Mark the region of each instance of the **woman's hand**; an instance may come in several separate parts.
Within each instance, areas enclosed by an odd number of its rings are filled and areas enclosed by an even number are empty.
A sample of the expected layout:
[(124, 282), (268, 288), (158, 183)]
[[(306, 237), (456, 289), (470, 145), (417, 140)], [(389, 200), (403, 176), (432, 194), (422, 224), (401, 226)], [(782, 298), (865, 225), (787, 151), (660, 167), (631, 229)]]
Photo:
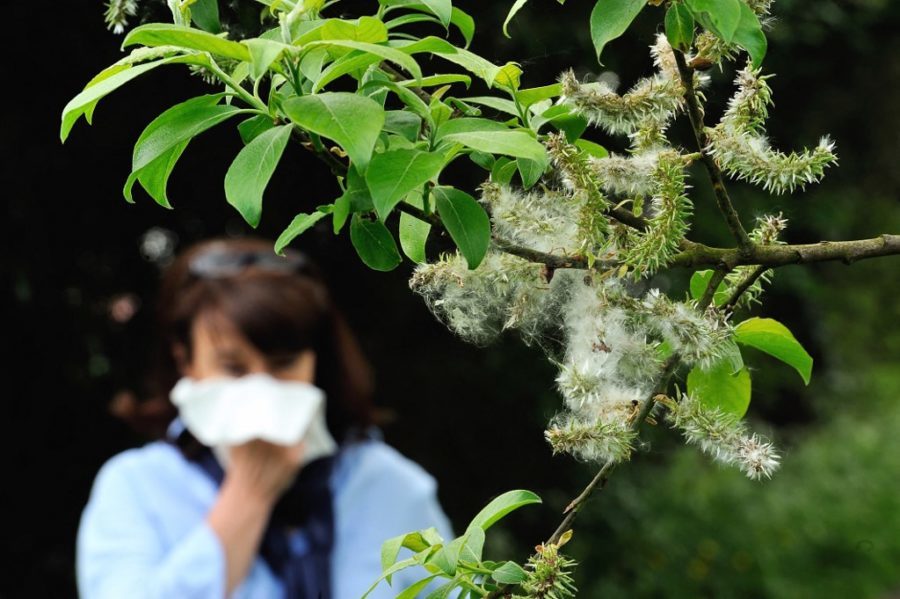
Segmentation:
[(230, 595), (246, 576), (258, 551), (262, 536), (274, 506), (280, 496), (290, 485), (301, 467), (304, 450), (302, 442), (287, 447), (259, 440), (255, 440), (229, 448), (229, 460), (224, 480), (220, 488), (217, 500), (207, 517), (207, 521), (222, 543), (226, 559), (226, 597)]
[(261, 440), (254, 440), (229, 448), (229, 460), (224, 485), (239, 487), (244, 493), (255, 496), (264, 502), (274, 504), (284, 491), (291, 485), (301, 466), (304, 453), (304, 446), (302, 441), (294, 445), (284, 446)]

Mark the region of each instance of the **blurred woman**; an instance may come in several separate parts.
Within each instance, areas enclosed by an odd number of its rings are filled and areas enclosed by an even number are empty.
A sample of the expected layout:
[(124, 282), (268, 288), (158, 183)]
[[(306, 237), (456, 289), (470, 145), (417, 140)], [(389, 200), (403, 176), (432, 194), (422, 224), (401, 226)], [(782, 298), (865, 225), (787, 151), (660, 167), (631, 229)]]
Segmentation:
[[(436, 482), (424, 470), (382, 442), (373, 421), (371, 370), (315, 268), (303, 254), (274, 255), (271, 242), (246, 239), (201, 242), (181, 254), (164, 274), (158, 306), (160, 333), (166, 349), (156, 379), (162, 400), (141, 407), (147, 418), (166, 421), (166, 438), (115, 455), (100, 469), (81, 519), (77, 542), (77, 580), (83, 599), (190, 598), (291, 598), (358, 599), (381, 574), (380, 547), (384, 539), (434, 525), (445, 536), (453, 536), (436, 497)], [(290, 419), (261, 415), (286, 404), (301, 411), (310, 407), (304, 437), (285, 445), (259, 437), (229, 446), (222, 435), (235, 430), (248, 435), (291, 428)], [(396, 574), (393, 589), (402, 589), (425, 573)], [(371, 597), (393, 596), (390, 587), (381, 585)], [(324, 411), (313, 412), (311, 407), (324, 396)], [(134, 426), (147, 430), (149, 424), (135, 417)]]

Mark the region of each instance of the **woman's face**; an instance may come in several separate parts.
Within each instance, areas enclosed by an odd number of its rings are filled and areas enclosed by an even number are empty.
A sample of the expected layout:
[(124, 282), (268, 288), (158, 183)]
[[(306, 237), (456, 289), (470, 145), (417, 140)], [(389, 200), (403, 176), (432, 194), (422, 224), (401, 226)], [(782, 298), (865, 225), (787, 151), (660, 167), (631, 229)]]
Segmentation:
[(220, 321), (213, 327), (207, 318), (196, 318), (193, 322), (191, 331), (193, 350), (190, 362), (183, 358), (186, 352), (176, 349), (176, 356), (181, 353), (182, 375), (199, 380), (216, 377), (239, 377), (251, 374), (266, 373), (276, 378), (287, 381), (313, 382), (315, 370), (315, 353), (311, 350), (276, 356), (264, 355), (254, 346), (234, 327), (225, 322)]

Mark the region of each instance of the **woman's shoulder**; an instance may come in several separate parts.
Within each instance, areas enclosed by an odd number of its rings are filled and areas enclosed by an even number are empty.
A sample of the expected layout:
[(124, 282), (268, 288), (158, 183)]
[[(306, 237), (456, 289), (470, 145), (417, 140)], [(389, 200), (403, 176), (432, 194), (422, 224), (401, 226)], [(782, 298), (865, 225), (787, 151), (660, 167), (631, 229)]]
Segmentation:
[(336, 467), (335, 478), (339, 487), (351, 487), (395, 489), (426, 494), (435, 493), (436, 481), (424, 468), (379, 438), (371, 438), (343, 445)]
[(98, 471), (93, 484), (94, 493), (99, 489), (120, 488), (127, 487), (139, 494), (144, 490), (155, 490), (165, 483), (184, 479), (185, 475), (191, 475), (190, 466), (176, 447), (162, 440), (150, 442), (140, 447), (127, 449), (116, 454), (106, 460)]

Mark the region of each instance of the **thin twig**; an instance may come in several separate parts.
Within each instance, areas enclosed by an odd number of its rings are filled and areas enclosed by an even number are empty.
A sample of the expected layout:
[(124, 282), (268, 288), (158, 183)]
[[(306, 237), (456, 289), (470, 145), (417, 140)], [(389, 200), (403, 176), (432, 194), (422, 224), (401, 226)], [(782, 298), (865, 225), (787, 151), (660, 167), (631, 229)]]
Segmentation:
[(765, 266), (758, 266), (746, 276), (734, 290), (723, 306), (723, 311), (728, 312), (733, 311), (741, 297), (770, 267)]
[(673, 50), (676, 62), (685, 92), (688, 114), (701, 158), (709, 174), (718, 206), (741, 251), (747, 252), (753, 245), (732, 203), (724, 183), (724, 177), (714, 159), (705, 149), (708, 145), (704, 129), (703, 114), (694, 86), (692, 69), (686, 64), (684, 54), (678, 50)]
[(701, 298), (698, 303), (698, 310), (703, 311), (711, 305), (714, 299), (716, 291), (729, 272), (733, 269), (727, 265), (721, 265), (716, 268)]

